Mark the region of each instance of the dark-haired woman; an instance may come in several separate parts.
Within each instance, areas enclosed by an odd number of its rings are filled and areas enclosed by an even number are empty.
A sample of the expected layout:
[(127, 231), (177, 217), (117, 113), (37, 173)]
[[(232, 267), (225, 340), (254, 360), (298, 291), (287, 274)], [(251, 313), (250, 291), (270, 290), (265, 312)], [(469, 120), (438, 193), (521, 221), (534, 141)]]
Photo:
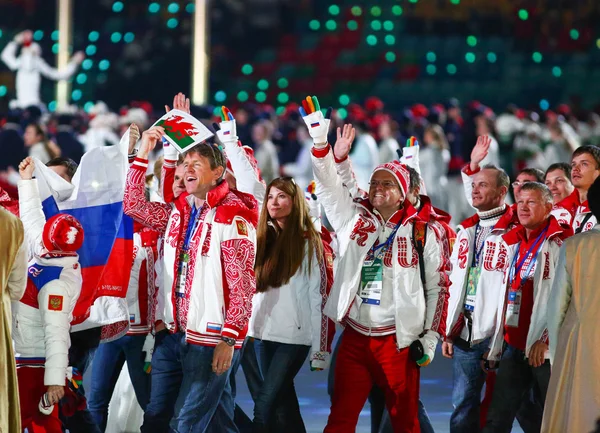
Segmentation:
[(324, 270), (322, 241), (311, 220), (304, 194), (291, 178), (278, 178), (269, 183), (260, 218), (257, 233), (257, 252), (255, 270), (257, 285), (248, 335), (260, 341), (261, 353), (259, 357), (263, 380), (258, 394), (255, 399), (254, 422), (255, 432), (305, 432), (294, 385), (294, 378), (310, 354), (311, 370), (321, 370), (329, 365), (329, 355), (325, 338), (327, 322), (322, 313), (322, 305), (326, 296), (326, 281)]
[(26, 127), (23, 138), (25, 146), (29, 149), (28, 153), (30, 157), (34, 157), (38, 159), (44, 164), (48, 163), (51, 160), (61, 155), (60, 148), (53, 142), (49, 140), (42, 126), (36, 123), (32, 123)]

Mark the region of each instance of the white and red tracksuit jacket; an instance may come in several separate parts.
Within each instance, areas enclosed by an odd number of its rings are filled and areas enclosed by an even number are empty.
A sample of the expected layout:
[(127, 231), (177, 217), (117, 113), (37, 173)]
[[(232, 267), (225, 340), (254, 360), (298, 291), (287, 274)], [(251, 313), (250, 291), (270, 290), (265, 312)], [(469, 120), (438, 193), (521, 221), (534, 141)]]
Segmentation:
[[(344, 185), (336, 170), (333, 153), (328, 145), (323, 149), (312, 148), (313, 169), (317, 183), (317, 194), (336, 233), (339, 241), (340, 258), (334, 283), (324, 312), (335, 321), (341, 322), (348, 318), (358, 323), (359, 311), (362, 300), (358, 294), (363, 263), (371, 247), (378, 239), (384, 223), (379, 215), (367, 201), (355, 202), (351, 193)], [(395, 331), (398, 349), (406, 348), (428, 330), (444, 337), (445, 332), (448, 286), (445, 261), (442, 253), (443, 247), (433, 230), (428, 230), (424, 253), (426, 287), (422, 285), (418, 268), (419, 264), (418, 254), (412, 242), (412, 226), (417, 215), (415, 209), (407, 203), (407, 208), (390, 250), (383, 260), (385, 266), (394, 268), (393, 290), (395, 317)]]
[(570, 195), (554, 206), (552, 214), (558, 221), (562, 225), (566, 224), (571, 226), (574, 233), (589, 231), (597, 225), (597, 218), (592, 214), (587, 201), (581, 202), (578, 191), (576, 188)]
[[(44, 367), (44, 385), (65, 385), (68, 363), (68, 352), (70, 345), (70, 325), (72, 314), (81, 291), (82, 280), (79, 256), (75, 253), (47, 253), (41, 245), (42, 233), (46, 221), (38, 193), (30, 196), (25, 195), (21, 204), (21, 211), (24, 221), (25, 236), (29, 243), (32, 256), (28, 266), (28, 278), (25, 292), (20, 301), (12, 301), (12, 335), (14, 343), (17, 367)], [(34, 192), (38, 192), (34, 181), (29, 181), (34, 187)]]
[(129, 314), (129, 330), (127, 335), (147, 335), (152, 329), (155, 321), (157, 302), (157, 285), (155, 267), (158, 256), (158, 246), (159, 236), (157, 232), (147, 227), (139, 227), (136, 221), (134, 237), (133, 261), (128, 289), (126, 297)]
[[(501, 296), (503, 281), (503, 271), (509, 263), (507, 257), (508, 251), (502, 240), (502, 236), (516, 226), (518, 222), (516, 214), (511, 207), (505, 205), (507, 209), (485, 240), (481, 253), (481, 272), (477, 285), (474, 309), (472, 313), (472, 343), (475, 344), (493, 335), (497, 321), (498, 304)], [(450, 296), (448, 306), (447, 327), (449, 339), (459, 337), (465, 325), (464, 308), (468, 279), (468, 272), (474, 260), (474, 247), (476, 230), (480, 217), (476, 214), (461, 223), (451, 257), (452, 271), (450, 275)]]
[[(548, 229), (536, 262), (533, 279), (534, 304), (527, 336), (525, 355), (528, 355), (531, 348), (537, 340), (548, 343), (548, 336), (547, 307), (559, 257), (559, 251), (564, 239), (572, 235), (572, 228), (568, 225), (562, 225), (551, 215), (548, 224)], [(505, 270), (495, 269), (491, 272), (503, 283), (499, 294), (497, 319), (492, 339), (490, 345), (489, 360), (501, 360), (504, 337), (504, 329), (508, 288), (509, 272), (520, 241), (519, 234), (525, 230), (523, 226), (518, 226), (502, 236), (500, 241), (501, 245), (497, 252), (495, 251), (496, 256), (502, 251), (507, 251)], [(520, 271), (524, 272), (530, 262), (527, 258)], [(550, 359), (550, 354), (548, 350), (544, 358)]]
[[(252, 296), (255, 291), (254, 265), (256, 242), (255, 227), (258, 215), (256, 201), (252, 196), (238, 192), (230, 191), (225, 181), (208, 193), (205, 205), (208, 210), (203, 220), (192, 235), (187, 280), (185, 290), (190, 299), (187, 317), (186, 342), (214, 347), (221, 341), (220, 336), (236, 338), (236, 347), (240, 348), (245, 337), (252, 304)], [(173, 205), (146, 201), (143, 191), (147, 160), (136, 158), (128, 173), (124, 204), (124, 212), (146, 226), (154, 229), (164, 236), (164, 260), (162, 296), (164, 303), (164, 320), (172, 332), (178, 332), (175, 293), (181, 252), (190, 217), (192, 197), (180, 196)]]

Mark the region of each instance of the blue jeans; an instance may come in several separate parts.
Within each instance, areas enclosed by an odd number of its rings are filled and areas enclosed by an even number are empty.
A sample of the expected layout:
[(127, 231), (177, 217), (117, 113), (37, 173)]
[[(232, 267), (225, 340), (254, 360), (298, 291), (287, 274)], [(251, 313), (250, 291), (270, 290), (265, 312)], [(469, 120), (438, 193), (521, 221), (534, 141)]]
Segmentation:
[(310, 350), (310, 346), (281, 343), (264, 340), (260, 343), (263, 350), (260, 357), (260, 368), (263, 374), (263, 380), (255, 400), (254, 417), (254, 432), (268, 432), (305, 433), (306, 431), (301, 415), (297, 396), (294, 385), (294, 379), (307, 358)]
[(539, 367), (530, 366), (523, 351), (507, 344), (503, 353), (491, 404), (487, 414), (486, 425), (482, 432), (499, 433), (510, 433), (515, 418), (519, 414), (522, 403), (528, 401), (530, 392), (533, 388), (534, 404), (527, 415), (527, 429), (520, 418), (519, 421), (525, 432), (540, 432), (543, 411), (535, 410), (536, 405), (543, 408), (550, 378), (550, 365), (547, 361)]
[(145, 356), (142, 350), (147, 335), (140, 335), (130, 336), (126, 335), (114, 341), (101, 344), (96, 351), (93, 366), (91, 388), (89, 395), (88, 406), (91, 414), (101, 431), (105, 432), (107, 421), (109, 404), (117, 381), (125, 361), (127, 361), (128, 370), (137, 400), (143, 410), (145, 410), (150, 395), (150, 376), (144, 372), (144, 360)]
[[(151, 432), (160, 433), (169, 432), (169, 425), (174, 433), (222, 432), (229, 433), (239, 433), (233, 421), (234, 413), (234, 403), (230, 382), (231, 368), (219, 377), (212, 370), (212, 361), (215, 348), (188, 344), (183, 333), (165, 335), (162, 342), (155, 350), (152, 361), (151, 388), (150, 400), (147, 406), (141, 431), (142, 433)], [(234, 350), (232, 366), (238, 362), (239, 350)]]
[(465, 350), (454, 345), (453, 368), (453, 383), (452, 402), (454, 410), (450, 418), (450, 433), (479, 433), (480, 429), (480, 410), (481, 394), (482, 388), (485, 382), (486, 374), (482, 369), (480, 360), (489, 347), (489, 338)]

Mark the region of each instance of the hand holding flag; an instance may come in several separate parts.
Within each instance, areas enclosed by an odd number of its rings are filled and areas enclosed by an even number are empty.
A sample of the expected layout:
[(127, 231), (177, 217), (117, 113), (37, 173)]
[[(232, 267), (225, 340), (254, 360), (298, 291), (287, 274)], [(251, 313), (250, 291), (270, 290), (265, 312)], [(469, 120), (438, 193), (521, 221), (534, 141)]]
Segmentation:
[(307, 96), (305, 100), (302, 101), (302, 107), (298, 108), (308, 128), (310, 136), (312, 137), (316, 147), (325, 147), (327, 144), (327, 137), (330, 121), (331, 109), (327, 109), (327, 116), (324, 117), (318, 100), (316, 96)]
[(158, 126), (153, 126), (142, 134), (142, 139), (139, 151), (138, 152), (138, 157), (144, 159), (148, 159), (149, 154), (155, 147), (157, 143), (162, 137), (165, 132), (163, 127)]
[[(173, 109), (181, 110), (185, 113), (190, 114), (190, 101), (188, 97), (187, 99), (185, 95), (181, 92), (174, 96), (173, 101)], [(165, 105), (165, 110), (168, 114), (171, 110), (168, 105)]]
[(32, 158), (33, 157), (26, 157), (19, 165), (19, 173), (22, 180), (31, 180), (33, 176), (33, 173), (35, 169), (35, 164)]

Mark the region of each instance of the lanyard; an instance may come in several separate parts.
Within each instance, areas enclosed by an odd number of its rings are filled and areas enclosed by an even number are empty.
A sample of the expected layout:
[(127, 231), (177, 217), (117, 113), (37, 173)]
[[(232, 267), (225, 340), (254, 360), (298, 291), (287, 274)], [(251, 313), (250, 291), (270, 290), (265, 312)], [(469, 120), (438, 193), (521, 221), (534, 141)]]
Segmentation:
[(520, 241), (517, 247), (517, 253), (515, 255), (511, 264), (511, 268), (509, 278), (509, 287), (512, 287), (515, 278), (519, 273), (523, 266), (526, 260), (537, 245), (537, 249), (528, 266), (525, 273), (525, 277), (520, 280), (519, 289), (523, 286), (530, 274), (537, 261), (538, 254), (542, 247), (543, 243), (543, 237), (547, 231), (547, 227), (536, 239), (525, 255), (521, 259), (517, 266), (515, 268), (519, 254), (521, 243)]
[(201, 215), (204, 204), (202, 207), (198, 208), (194, 205), (192, 209), (186, 232), (183, 249), (187, 252), (192, 235), (196, 229), (199, 221), (199, 216)]
[[(476, 267), (479, 266), (480, 257), (486, 242), (486, 239), (483, 240), (481, 247), (477, 250), (477, 243), (478, 233), (481, 227), (479, 223), (477, 223), (475, 231), (474, 242), (474, 253), (472, 267)], [(491, 231), (493, 231), (495, 227), (495, 225), (493, 225)]]
[[(369, 255), (373, 255), (373, 257), (377, 253), (377, 256), (373, 259), (379, 259), (387, 250), (395, 237), (400, 225), (400, 222), (398, 222), (384, 243), (378, 244), (374, 244), (371, 248)], [(380, 250), (378, 253), (376, 252)]]

